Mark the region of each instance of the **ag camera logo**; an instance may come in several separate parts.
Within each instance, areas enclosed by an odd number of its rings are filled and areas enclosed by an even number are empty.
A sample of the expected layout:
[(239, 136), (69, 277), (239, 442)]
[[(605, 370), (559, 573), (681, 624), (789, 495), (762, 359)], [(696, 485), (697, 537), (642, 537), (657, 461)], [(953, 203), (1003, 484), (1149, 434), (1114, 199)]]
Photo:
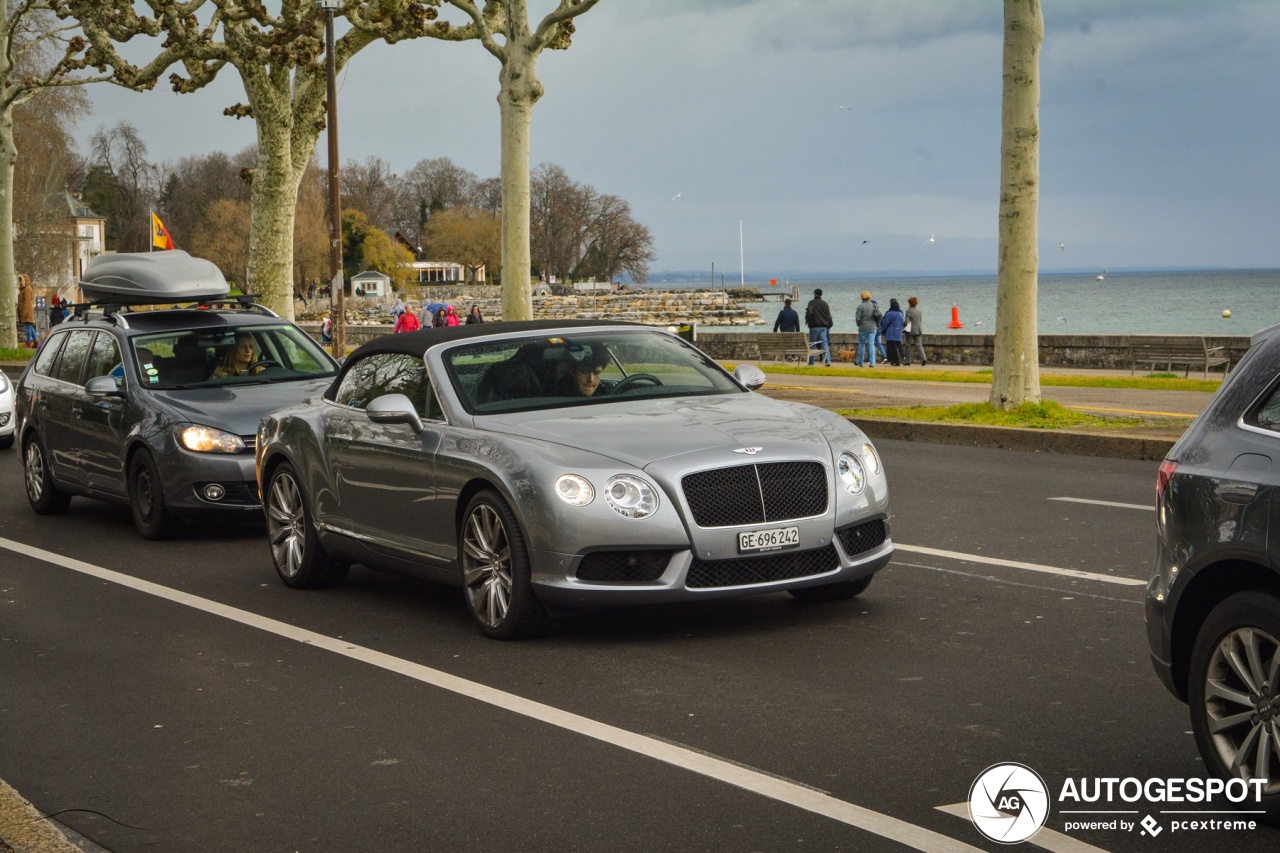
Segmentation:
[(1016, 763), (1002, 763), (991, 766), (978, 776), (970, 790), (968, 805), (970, 819), (981, 834), (993, 841), (1004, 844), (1015, 844), (1026, 840), (1039, 831), (1048, 819), (1050, 807), (1050, 799), (1047, 787), (1042, 778), (1032, 768)]

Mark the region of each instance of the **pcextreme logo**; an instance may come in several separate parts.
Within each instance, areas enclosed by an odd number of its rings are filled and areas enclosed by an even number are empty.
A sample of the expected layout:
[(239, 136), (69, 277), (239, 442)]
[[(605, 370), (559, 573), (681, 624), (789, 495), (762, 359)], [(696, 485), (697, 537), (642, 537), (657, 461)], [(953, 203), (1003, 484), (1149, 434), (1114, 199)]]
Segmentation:
[(991, 766), (978, 776), (970, 789), (968, 805), (970, 818), (976, 828), (989, 839), (998, 843), (1011, 844), (1022, 842), (1031, 837), (1042, 828), (1049, 816), (1050, 800), (1047, 787), (1040, 775), (1025, 765), (1014, 763), (1004, 763)]

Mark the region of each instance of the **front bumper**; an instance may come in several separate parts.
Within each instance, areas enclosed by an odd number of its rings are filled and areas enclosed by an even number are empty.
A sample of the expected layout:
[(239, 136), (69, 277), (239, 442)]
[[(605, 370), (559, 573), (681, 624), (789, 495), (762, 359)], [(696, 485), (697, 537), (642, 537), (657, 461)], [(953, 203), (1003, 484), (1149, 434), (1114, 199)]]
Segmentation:
[[(230, 455), (196, 453), (184, 450), (175, 450), (158, 461), (163, 476), (166, 504), (175, 514), (186, 516), (238, 514), (246, 516), (261, 515), (262, 507), (258, 493), (253, 452)], [(220, 491), (223, 497), (212, 499)]]
[[(894, 551), (887, 518), (864, 519), (859, 523), (882, 525), (883, 533), (873, 545), (855, 553), (849, 552), (857, 537), (833, 533), (822, 546), (798, 551), (776, 551), (758, 555), (741, 555), (726, 549), (713, 553), (695, 554), (687, 545), (671, 549), (637, 550), (633, 553), (651, 563), (656, 554), (658, 559), (653, 579), (585, 580), (581, 576), (590, 555), (531, 550), (532, 582), (541, 601), (552, 609), (705, 600), (853, 581), (871, 576), (888, 564)], [(860, 526), (856, 524), (841, 529), (848, 530)]]

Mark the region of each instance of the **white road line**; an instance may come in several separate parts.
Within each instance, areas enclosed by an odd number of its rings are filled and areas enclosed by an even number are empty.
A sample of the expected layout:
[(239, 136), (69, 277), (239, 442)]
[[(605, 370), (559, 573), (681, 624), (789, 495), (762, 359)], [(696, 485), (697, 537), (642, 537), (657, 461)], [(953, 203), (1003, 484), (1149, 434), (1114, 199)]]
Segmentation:
[(1155, 508), (1153, 504), (1135, 504), (1097, 500), (1069, 497), (1052, 497), (1047, 500), (1078, 503), (1148, 511), (1154, 511)]
[(1148, 582), (1143, 580), (1093, 573), (1072, 569), (1055, 567), (1038, 564), (1007, 560), (979, 555), (894, 543), (895, 550), (951, 559), (987, 564), (1114, 584), (1129, 586), (1143, 586)]
[(928, 853), (981, 853), (980, 849), (913, 824), (836, 798), (813, 788), (649, 736), (642, 735), (474, 682), (422, 665), (194, 595), (0, 537), (0, 548), (69, 569), (285, 638), (341, 655), (522, 716), (570, 731), (842, 823)]
[[(1057, 853), (1107, 853), (1104, 848), (1099, 848), (1062, 833), (1043, 827), (1033, 836), (1025, 842)], [(958, 803), (936, 807), (939, 811), (969, 820), (968, 803)]]

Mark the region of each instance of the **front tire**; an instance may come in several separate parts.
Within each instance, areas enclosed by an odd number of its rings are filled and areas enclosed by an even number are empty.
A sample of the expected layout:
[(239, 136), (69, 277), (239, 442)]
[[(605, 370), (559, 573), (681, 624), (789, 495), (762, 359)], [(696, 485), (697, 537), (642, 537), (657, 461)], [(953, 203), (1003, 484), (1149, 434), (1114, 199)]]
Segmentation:
[(345, 580), (350, 566), (330, 556), (319, 542), (299, 477), (291, 465), (283, 463), (272, 472), (267, 486), (265, 507), (270, 549), (274, 566), (281, 580), (289, 587), (302, 589), (335, 586)]
[(129, 499), (135, 526), (144, 539), (161, 540), (171, 533), (176, 519), (167, 509), (163, 489), (163, 483), (153, 457), (147, 451), (138, 451), (130, 462), (129, 471)]
[(70, 503), (71, 495), (59, 489), (53, 479), (49, 456), (38, 436), (32, 435), (25, 445), (23, 456), (25, 489), (29, 502), (35, 512), (40, 515), (52, 515), (65, 513)]
[(1253, 805), (1251, 784), (1249, 788), (1251, 796), (1241, 807), (1265, 809), (1267, 823), (1280, 823), (1280, 597), (1257, 591), (1229, 596), (1212, 611), (1197, 635), (1190, 662), (1189, 705), (1194, 735), (1206, 767), (1220, 779), (1268, 779), (1259, 804)]
[(824, 585), (799, 588), (789, 590), (790, 594), (799, 601), (808, 602), (825, 602), (847, 600), (855, 597), (865, 591), (871, 583), (871, 576), (855, 580), (843, 581)]
[(545, 633), (555, 624), (534, 592), (530, 578), (530, 566), (525, 541), (514, 514), (500, 495), (490, 489), (479, 493), (468, 504), (459, 533), (459, 549), (466, 601), (471, 615), (482, 632), (493, 639), (513, 640)]

